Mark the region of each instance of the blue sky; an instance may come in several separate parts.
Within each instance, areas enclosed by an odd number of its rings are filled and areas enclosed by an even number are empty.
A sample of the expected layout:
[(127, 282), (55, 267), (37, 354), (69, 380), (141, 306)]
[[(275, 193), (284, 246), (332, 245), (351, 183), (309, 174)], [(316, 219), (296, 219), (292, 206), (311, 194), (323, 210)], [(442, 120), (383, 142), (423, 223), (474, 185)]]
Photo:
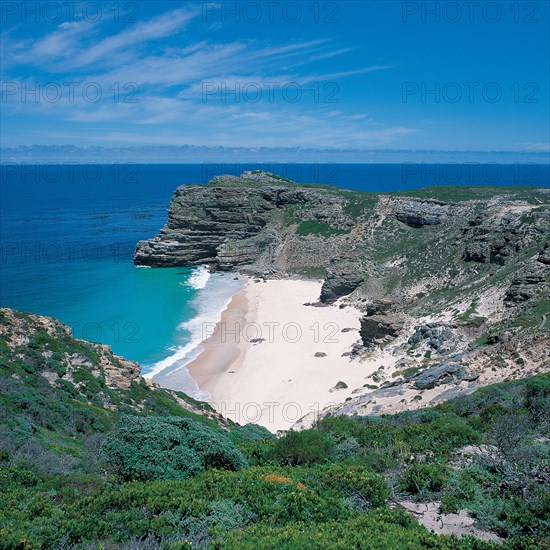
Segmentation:
[[(72, 13), (67, 2), (4, 2), (2, 8), (2, 97), (1, 146), (7, 148), (37, 144), (116, 147), (151, 145), (375, 149), (410, 149), (544, 152), (549, 150), (549, 2), (403, 2), (399, 1), (279, 2), (107, 2), (77, 2)], [(38, 13), (25, 12), (29, 7), (40, 3)]]

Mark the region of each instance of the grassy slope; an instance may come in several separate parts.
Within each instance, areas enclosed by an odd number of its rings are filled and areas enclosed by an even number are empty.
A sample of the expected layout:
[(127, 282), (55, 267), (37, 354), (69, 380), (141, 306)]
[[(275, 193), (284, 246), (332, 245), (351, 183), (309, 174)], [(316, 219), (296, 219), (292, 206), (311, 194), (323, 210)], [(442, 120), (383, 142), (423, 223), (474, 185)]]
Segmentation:
[[(16, 321), (21, 324), (16, 331), (3, 311), (0, 315), (0, 325), (9, 332), (0, 335), (0, 447), (14, 456), (30, 462), (35, 468), (51, 471), (92, 472), (96, 467), (98, 446), (102, 437), (123, 414), (172, 415), (196, 419), (211, 426), (218, 426), (214, 419), (191, 412), (181, 406), (181, 401), (207, 413), (211, 411), (208, 405), (195, 402), (184, 394), (151, 387), (141, 378), (134, 380), (128, 389), (108, 387), (105, 372), (99, 361), (103, 354), (117, 366), (118, 358), (109, 352), (105, 353), (101, 346), (72, 338), (59, 324), (52, 327), (55, 333), (51, 334), (36, 316), (15, 312)], [(9, 336), (24, 334), (29, 337), (28, 341), (14, 347), (8, 345)], [(51, 384), (44, 375), (52, 379)]]

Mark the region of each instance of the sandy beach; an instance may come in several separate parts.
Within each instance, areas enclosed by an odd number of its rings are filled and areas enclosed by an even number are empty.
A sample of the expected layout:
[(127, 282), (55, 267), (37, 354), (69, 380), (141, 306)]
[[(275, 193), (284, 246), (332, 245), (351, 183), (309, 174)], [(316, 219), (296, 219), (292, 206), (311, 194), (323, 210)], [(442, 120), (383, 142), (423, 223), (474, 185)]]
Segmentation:
[(242, 424), (249, 422), (261, 424), (273, 431), (287, 429), (303, 416), (352, 396), (352, 390), (363, 387), (368, 377), (384, 362), (379, 360), (362, 361), (344, 356), (359, 339), (360, 313), (353, 307), (340, 308), (338, 304), (326, 307), (303, 305), (308, 302), (317, 302), (322, 282), (293, 280), (272, 280), (257, 282), (250, 280), (245, 288), (234, 296), (211, 336), (202, 343), (204, 351), (186, 367), (202, 390), (209, 393), (213, 407), (227, 417)]

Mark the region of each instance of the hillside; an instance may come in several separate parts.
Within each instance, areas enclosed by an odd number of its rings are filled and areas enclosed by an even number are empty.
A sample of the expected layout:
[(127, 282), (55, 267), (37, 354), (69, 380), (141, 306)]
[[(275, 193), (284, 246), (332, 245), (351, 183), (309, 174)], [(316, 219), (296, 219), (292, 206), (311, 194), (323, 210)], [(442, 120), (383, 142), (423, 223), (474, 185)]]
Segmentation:
[(212, 411), (208, 405), (193, 400), (183, 393), (166, 390), (140, 376), (140, 365), (113, 354), (109, 347), (72, 338), (71, 329), (55, 319), (17, 312), (9, 309), (0, 309), (0, 447), (15, 460), (29, 462), (36, 470), (62, 473), (93, 472), (97, 471), (97, 452), (104, 434), (124, 415), (168, 415), (194, 419), (220, 429), (229, 425), (227, 421)]
[[(72, 338), (68, 328), (55, 320), (5, 309), (1, 311), (0, 476), (0, 548), (100, 548), (121, 549), (242, 548), (359, 548), (521, 549), (549, 548), (550, 479), (547, 466), (549, 454), (550, 382), (548, 374), (486, 388), (466, 397), (451, 400), (436, 408), (381, 417), (326, 416), (311, 430), (291, 432), (277, 439), (260, 427), (231, 425), (188, 397), (150, 385), (139, 376), (139, 366), (112, 354), (107, 347)], [(439, 533), (456, 533), (464, 537), (434, 534), (416, 520)]]
[[(317, 306), (357, 307), (362, 313), (360, 337), (349, 351), (351, 360), (380, 359), (381, 369), (360, 387), (350, 388), (345, 403), (329, 410), (341, 413), (378, 414), (433, 405), (444, 399), (472, 392), (480, 386), (544, 372), (550, 367), (550, 323), (546, 322), (550, 309), (550, 190), (524, 187), (435, 187), (396, 193), (370, 193), (344, 190), (328, 186), (298, 184), (272, 174), (257, 171), (243, 173), (241, 177), (217, 176), (206, 185), (185, 185), (177, 188), (169, 207), (167, 224), (156, 237), (138, 243), (134, 257), (136, 265), (165, 266), (209, 265), (212, 270), (236, 270), (257, 278), (315, 278), (324, 280)], [(299, 425), (310, 425), (312, 419), (306, 418)]]

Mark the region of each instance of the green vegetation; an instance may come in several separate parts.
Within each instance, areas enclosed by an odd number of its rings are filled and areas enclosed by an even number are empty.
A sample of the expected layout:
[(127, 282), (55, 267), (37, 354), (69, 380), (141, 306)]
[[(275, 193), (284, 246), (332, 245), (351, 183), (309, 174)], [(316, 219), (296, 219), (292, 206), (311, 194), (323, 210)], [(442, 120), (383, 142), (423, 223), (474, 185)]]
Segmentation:
[(453, 537), (437, 537), (422, 527), (405, 513), (386, 509), (370, 512), (347, 520), (318, 523), (294, 524), (277, 527), (266, 525), (256, 525), (242, 531), (232, 531), (218, 541), (212, 548), (223, 549), (266, 550), (293, 549), (315, 550), (322, 548), (345, 550), (352, 548), (360, 548), (365, 550), (394, 549), (418, 549), (422, 548), (445, 549), (479, 549), (500, 548), (499, 546), (480, 542), (470, 537), (459, 540)]
[(331, 444), (330, 439), (320, 432), (315, 430), (305, 430), (301, 432), (296, 432), (292, 431), (283, 437), (277, 440), (270, 456), (277, 462), (283, 464), (292, 466), (310, 464), (326, 461)]
[(266, 174), (279, 182), (284, 183), (294, 184), (296, 183), (289, 179), (270, 172), (266, 172), (261, 170), (254, 170), (253, 169), (252, 174)]
[[(15, 318), (30, 341), (13, 343), (11, 327), (2, 339), (0, 411), (0, 549), (115, 548), (179, 549), (186, 548), (258, 548), (263, 549), (330, 548), (359, 548), (521, 549), (550, 548), (550, 498), (547, 468), (549, 458), (550, 374), (492, 386), (432, 408), (381, 417), (326, 416), (312, 428), (277, 438), (261, 426), (224, 424), (206, 408), (183, 409), (173, 393), (149, 386), (137, 378), (127, 389), (108, 387), (108, 374), (91, 358), (98, 349), (66, 336), (41, 332), (39, 324), (28, 315)], [(504, 544), (485, 543), (471, 537), (460, 538), (434, 535), (402, 511), (388, 508), (391, 501), (411, 500), (440, 501), (442, 514), (466, 509), (482, 528), (492, 530), (505, 539)], [(82, 356), (90, 359), (90, 368), (82, 364)], [(15, 320), (0, 319), (4, 327)]]
[(316, 220), (307, 220), (300, 223), (296, 230), (296, 233), (301, 236), (306, 236), (312, 234), (321, 236), (326, 237), (337, 235), (349, 234), (351, 230), (345, 230), (334, 228), (323, 222), (320, 222)]
[(404, 471), (401, 480), (400, 486), (406, 492), (413, 495), (421, 495), (440, 492), (446, 484), (448, 477), (451, 472), (450, 468), (437, 463), (435, 464), (416, 464), (411, 466)]
[(103, 450), (107, 461), (119, 477), (125, 480), (183, 479), (196, 474), (206, 468), (217, 468), (235, 470), (248, 465), (241, 454), (227, 438), (223, 437), (211, 429), (193, 420), (176, 417), (138, 417), (124, 416), (114, 428), (103, 443)]
[(537, 191), (541, 188), (526, 186), (477, 186), (473, 187), (463, 186), (431, 186), (423, 188), (407, 191), (401, 191), (390, 194), (428, 199), (432, 199), (451, 202), (459, 202), (471, 200), (484, 200), (500, 196), (513, 195), (519, 200), (525, 200), (533, 204), (541, 204), (541, 201), (546, 201), (546, 197)]

